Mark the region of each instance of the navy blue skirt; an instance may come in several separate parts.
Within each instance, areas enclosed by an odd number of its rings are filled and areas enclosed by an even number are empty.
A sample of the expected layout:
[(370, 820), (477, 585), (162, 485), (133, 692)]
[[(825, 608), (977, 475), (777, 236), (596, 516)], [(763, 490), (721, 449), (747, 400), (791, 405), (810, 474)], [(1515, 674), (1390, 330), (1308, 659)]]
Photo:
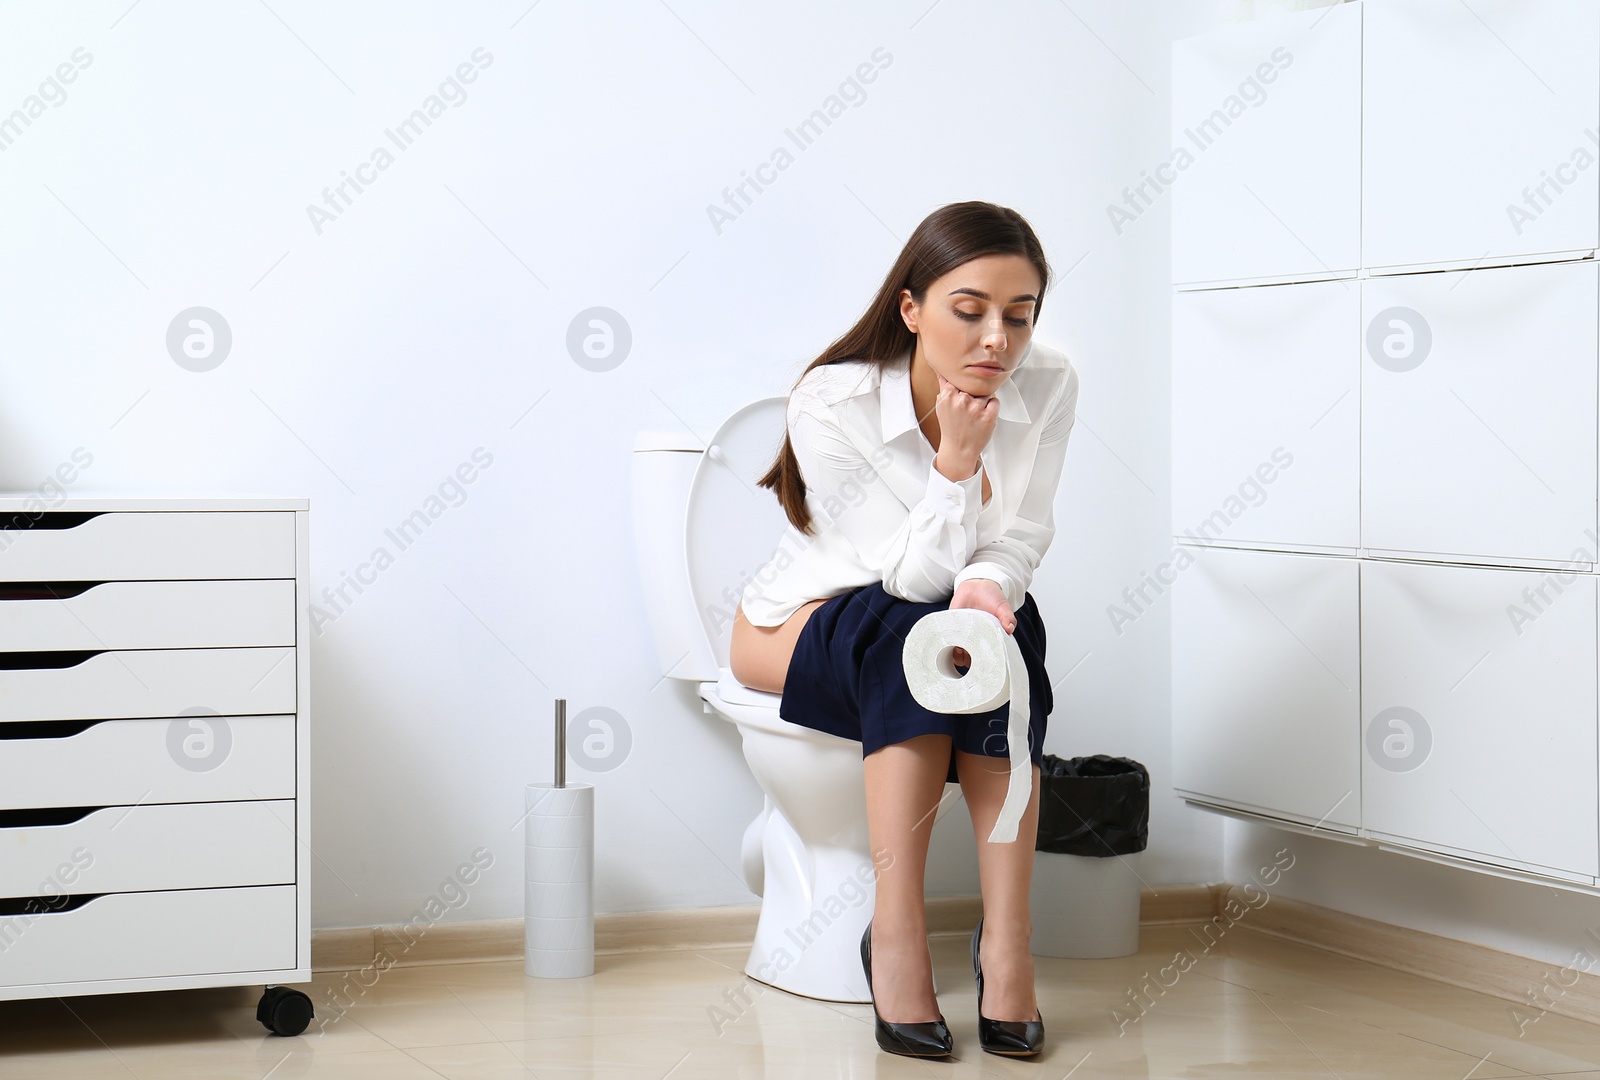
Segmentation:
[[(926, 710), (911, 694), (905, 678), (902, 648), (911, 628), (922, 616), (949, 609), (949, 601), (919, 604), (890, 595), (880, 582), (859, 586), (831, 598), (814, 610), (800, 631), (786, 676), (778, 714), (785, 721), (861, 742), (864, 757), (883, 746), (927, 734), (951, 735), (955, 751), (1008, 759), (1009, 701), (991, 713), (949, 714)], [(1048, 717), (1053, 708), (1053, 693), (1045, 665), (1046, 632), (1032, 595), (1026, 593), (1013, 634), (1029, 673), (1029, 749), (1032, 762), (1041, 764)], [(958, 781), (953, 752), (946, 782)]]

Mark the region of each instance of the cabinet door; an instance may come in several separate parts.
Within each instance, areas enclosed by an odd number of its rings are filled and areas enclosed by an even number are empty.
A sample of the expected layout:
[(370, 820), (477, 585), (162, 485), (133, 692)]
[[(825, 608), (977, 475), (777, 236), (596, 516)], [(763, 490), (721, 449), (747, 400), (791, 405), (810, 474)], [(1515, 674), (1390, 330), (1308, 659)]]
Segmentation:
[(294, 648), (251, 648), (142, 649), (83, 652), (37, 652), (0, 654), (0, 721), (284, 713), (296, 710), (298, 665)]
[(24, 815), (0, 813), (0, 897), (27, 897), (46, 887), (73, 894), (211, 888), (294, 883), (296, 872), (295, 802), (291, 801), (242, 800), (183, 804), (145, 803), (133, 806), (73, 807)]
[(1358, 574), (1354, 558), (1180, 546), (1196, 560), (1180, 569), (1173, 587), (1172, 666), (1173, 767), (1175, 788), (1201, 798), (1337, 831), (1354, 832), (1360, 825)]
[(1363, 546), (1387, 552), (1462, 555), (1490, 559), (1594, 562), (1596, 515), (1597, 272), (1593, 262), (1532, 265), (1375, 278), (1363, 282), (1361, 529)]
[(1592, 249), (1597, 245), (1597, 197), (1600, 193), (1600, 63), (1600, 6), (1590, 0), (1375, 0), (1365, 0), (1362, 163), (1362, 240), (1365, 265), (1379, 267)]
[(1176, 293), (1173, 302), (1173, 522), (1176, 535), (1263, 543), (1276, 546), (1356, 549), (1358, 544), (1360, 288), (1353, 280)]
[(0, 581), (22, 582), (260, 578), (294, 578), (296, 569), (296, 513), (276, 511), (62, 511), (0, 515)]
[(295, 581), (291, 579), (238, 579), (215, 581), (0, 582), (0, 652), (208, 648), (295, 645)]
[[(1173, 281), (1186, 283), (1351, 271), (1359, 265), (1360, 205), (1361, 4), (1349, 4), (1251, 22), (1174, 43), (1172, 50), (1172, 155), (1156, 177), (1171, 185)], [(1128, 192), (1128, 215), (1140, 213), (1154, 193), (1149, 180)]]
[(1362, 821), (1371, 835), (1537, 872), (1553, 870), (1583, 877), (1597, 875), (1596, 582), (1592, 574), (1370, 561), (1361, 566), (1362, 704), (1363, 731)]
[(50, 996), (53, 987), (72, 983), (230, 972), (251, 972), (293, 969), (296, 959), (296, 886), (158, 891), (8, 899), (0, 924), (0, 988), (25, 987), (29, 997)]
[(187, 803), (304, 797), (296, 788), (305, 775), (297, 769), (296, 717), (290, 714), (253, 716), (188, 714), (179, 716), (70, 721), (0, 723), (0, 811), (29, 809)]

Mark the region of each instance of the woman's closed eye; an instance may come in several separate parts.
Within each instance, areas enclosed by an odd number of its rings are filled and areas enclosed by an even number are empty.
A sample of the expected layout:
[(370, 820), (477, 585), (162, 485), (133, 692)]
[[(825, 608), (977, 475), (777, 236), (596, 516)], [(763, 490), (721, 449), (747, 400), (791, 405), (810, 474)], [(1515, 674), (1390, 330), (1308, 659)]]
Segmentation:
[[(969, 321), (980, 319), (982, 316), (976, 313), (968, 313), (957, 310), (953, 313), (963, 319)], [(1027, 318), (1020, 318), (1008, 317), (1006, 321), (1014, 325), (1026, 327), (1029, 324)]]

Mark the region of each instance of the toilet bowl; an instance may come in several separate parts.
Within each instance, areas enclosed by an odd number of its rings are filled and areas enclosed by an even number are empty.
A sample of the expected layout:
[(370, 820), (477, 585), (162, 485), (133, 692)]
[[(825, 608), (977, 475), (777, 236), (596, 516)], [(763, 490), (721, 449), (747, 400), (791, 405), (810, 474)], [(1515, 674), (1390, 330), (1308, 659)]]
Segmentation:
[[(764, 794), (764, 804), (744, 831), (741, 860), (745, 882), (762, 900), (755, 938), (744, 971), (755, 980), (807, 997), (844, 1002), (871, 1001), (859, 956), (859, 942), (873, 911), (875, 869), (868, 836), (861, 743), (784, 721), (779, 715), (780, 695), (744, 687), (730, 672), (728, 648), (734, 614), (746, 580), (775, 555), (775, 541), (801, 551), (807, 540), (790, 526), (773, 494), (755, 483), (770, 465), (784, 436), (785, 398), (769, 398), (740, 409), (727, 419), (707, 447), (670, 433), (641, 433), (635, 443), (633, 484), (636, 549), (652, 635), (664, 675), (694, 682), (705, 711), (737, 726), (746, 762)], [(948, 783), (934, 816), (937, 821), (959, 798), (959, 786)]]

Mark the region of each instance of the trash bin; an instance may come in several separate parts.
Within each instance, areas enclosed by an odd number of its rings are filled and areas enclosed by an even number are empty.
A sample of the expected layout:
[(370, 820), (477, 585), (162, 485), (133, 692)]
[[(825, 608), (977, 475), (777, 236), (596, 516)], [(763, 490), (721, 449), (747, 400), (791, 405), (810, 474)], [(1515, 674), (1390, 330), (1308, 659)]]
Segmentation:
[(1037, 956), (1083, 958), (1115, 957), (1132, 954), (1138, 950), (1141, 881), (1137, 871), (1138, 856), (1147, 847), (1150, 780), (1145, 766), (1128, 758), (1100, 755), (1063, 759), (1046, 753), (1042, 760), (1040, 806), (1030, 903), (1032, 916), (1031, 952)]

